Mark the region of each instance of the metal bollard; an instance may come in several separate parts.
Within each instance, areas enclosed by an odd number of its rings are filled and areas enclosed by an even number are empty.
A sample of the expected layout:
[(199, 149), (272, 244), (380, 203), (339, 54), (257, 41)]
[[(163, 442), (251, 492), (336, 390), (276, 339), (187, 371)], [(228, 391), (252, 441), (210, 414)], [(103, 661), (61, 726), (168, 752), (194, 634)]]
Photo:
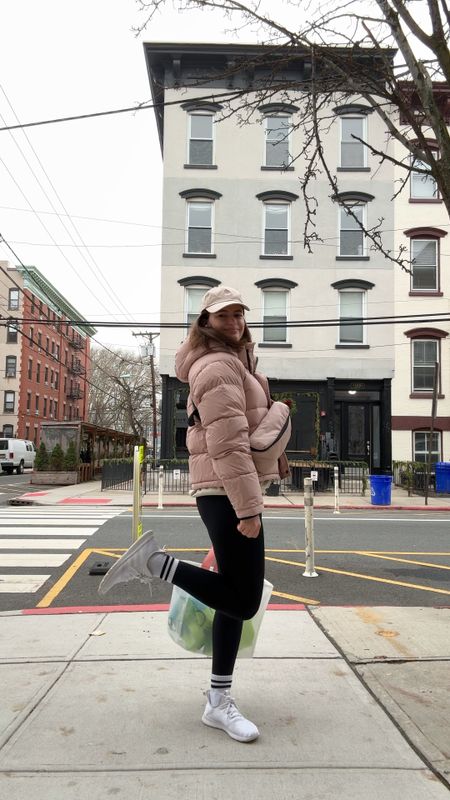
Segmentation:
[(339, 470), (338, 466), (334, 466), (334, 489), (335, 499), (334, 514), (340, 514), (339, 503)]
[(313, 509), (313, 501), (312, 480), (309, 478), (304, 478), (304, 496), (305, 518), (305, 571), (303, 574), (304, 577), (317, 577), (318, 573), (315, 571), (314, 558), (314, 532)]
[(164, 469), (161, 464), (159, 468), (158, 483), (158, 509), (163, 509), (163, 496), (164, 474)]

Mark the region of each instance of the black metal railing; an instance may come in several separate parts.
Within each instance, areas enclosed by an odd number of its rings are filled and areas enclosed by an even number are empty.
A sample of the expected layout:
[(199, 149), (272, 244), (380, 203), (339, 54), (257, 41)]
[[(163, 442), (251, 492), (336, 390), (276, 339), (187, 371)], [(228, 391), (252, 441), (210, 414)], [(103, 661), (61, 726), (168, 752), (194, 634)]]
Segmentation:
[[(317, 479), (314, 483), (314, 491), (321, 493), (334, 491), (334, 467), (338, 466), (338, 482), (340, 493), (347, 494), (365, 495), (368, 488), (368, 465), (363, 462), (348, 462), (344, 461), (328, 462), (306, 462), (292, 461), (290, 465), (291, 473), (289, 477), (268, 488), (267, 493), (272, 494), (302, 493), (304, 489), (304, 479), (311, 476), (312, 471), (317, 472)], [(158, 492), (159, 485), (160, 463), (163, 467), (163, 492), (170, 494), (187, 494), (190, 490), (190, 484), (188, 466), (186, 462), (159, 462), (154, 466), (150, 463), (144, 463), (142, 473), (142, 490), (144, 494)], [(102, 471), (102, 489), (133, 490), (133, 460), (104, 460)]]
[(133, 460), (112, 460), (105, 460), (102, 465), (101, 490), (113, 489), (133, 491)]
[[(422, 462), (404, 461), (393, 461), (393, 481), (395, 485), (407, 490), (409, 495), (414, 494), (424, 495), (425, 489), (427, 465)], [(435, 493), (435, 465), (431, 463), (431, 471), (428, 477), (428, 491), (431, 495)]]

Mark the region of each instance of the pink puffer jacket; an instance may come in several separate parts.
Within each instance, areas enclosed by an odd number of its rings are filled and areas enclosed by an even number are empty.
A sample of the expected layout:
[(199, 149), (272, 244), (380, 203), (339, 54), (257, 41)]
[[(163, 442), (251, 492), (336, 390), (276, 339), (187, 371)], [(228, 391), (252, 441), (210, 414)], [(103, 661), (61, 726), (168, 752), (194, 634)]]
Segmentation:
[(178, 350), (175, 362), (175, 372), (180, 381), (189, 383), (190, 392), (187, 409), (189, 416), (197, 408), (200, 417), (193, 426), (188, 428), (187, 439), (191, 482), (193, 489), (223, 487), (240, 520), (263, 512), (263, 501), (260, 481), (279, 478), (278, 462), (267, 465), (265, 474), (258, 475), (250, 451), (249, 436), (267, 414), (269, 397), (267, 379), (254, 371), (253, 344), (248, 345), (238, 353), (230, 348), (218, 345), (209, 350), (205, 348), (192, 350), (187, 339)]

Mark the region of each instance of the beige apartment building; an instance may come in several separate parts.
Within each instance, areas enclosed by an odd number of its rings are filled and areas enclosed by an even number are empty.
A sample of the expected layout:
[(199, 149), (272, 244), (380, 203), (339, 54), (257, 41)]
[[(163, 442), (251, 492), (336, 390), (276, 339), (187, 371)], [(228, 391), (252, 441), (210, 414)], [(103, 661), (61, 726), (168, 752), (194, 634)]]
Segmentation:
[[(342, 460), (369, 462), (371, 472), (391, 471), (392, 458), (411, 458), (421, 436), (412, 436), (414, 414), (423, 420), (429, 405), (418, 386), (410, 390), (411, 367), (408, 345), (417, 338), (391, 322), (380, 325), (365, 324), (368, 317), (391, 317), (398, 312), (448, 305), (447, 277), (438, 292), (410, 293), (407, 273), (372, 247), (348, 209), (370, 229), (382, 218), (383, 245), (392, 251), (407, 231), (431, 213), (431, 205), (415, 203), (404, 195), (394, 200), (397, 173), (388, 159), (381, 163), (352, 134), (378, 143), (386, 139), (381, 119), (360, 95), (337, 97), (322, 112), (330, 121), (324, 141), (325, 159), (338, 180), (338, 202), (333, 202), (326, 174), (318, 174), (313, 185), (317, 202), (315, 218), (319, 239), (310, 252), (302, 246), (306, 212), (301, 186), (305, 170), (303, 130), (295, 125), (297, 110), (295, 93), (281, 92), (255, 104), (254, 114), (244, 123), (241, 115), (222, 114), (220, 95), (224, 92), (255, 87), (267, 77), (268, 65), (257, 46), (148, 43), (144, 46), (164, 164), (162, 238), (161, 321), (187, 324), (198, 314), (201, 295), (210, 287), (221, 283), (238, 287), (250, 308), (247, 317), (256, 345), (259, 367), (269, 378), (272, 394), (290, 398), (294, 403), (293, 430), (288, 452), (299, 458), (335, 456)], [(163, 389), (161, 457), (185, 457), (186, 389), (174, 376), (174, 355), (186, 332), (180, 329), (162, 329), (160, 369)], [(277, 67), (276, 76), (295, 85), (308, 80), (308, 56), (301, 53)], [(445, 231), (442, 207), (433, 199), (434, 225)], [(439, 457), (450, 456), (444, 436)], [(443, 358), (444, 335), (436, 335)], [(420, 359), (420, 347), (412, 345), (415, 358)], [(448, 369), (442, 383), (444, 390), (449, 379)]]

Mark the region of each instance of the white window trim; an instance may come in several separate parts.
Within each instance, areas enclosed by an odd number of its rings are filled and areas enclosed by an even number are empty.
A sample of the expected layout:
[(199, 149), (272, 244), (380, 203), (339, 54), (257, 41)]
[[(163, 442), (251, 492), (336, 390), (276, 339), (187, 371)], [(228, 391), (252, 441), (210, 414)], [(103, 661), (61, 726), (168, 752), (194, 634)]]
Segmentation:
[(265, 339), (266, 330), (263, 326), (262, 331), (262, 343), (275, 346), (278, 344), (286, 344), (290, 343), (289, 333), (291, 332), (288, 324), (290, 320), (290, 290), (282, 287), (273, 286), (275, 287), (270, 287), (261, 290), (262, 296), (262, 302), (261, 304), (262, 316), (261, 320), (264, 325), (265, 309), (265, 296), (266, 292), (275, 292), (284, 293), (286, 300), (286, 334), (283, 342), (269, 341)]
[[(362, 120), (362, 134), (361, 138), (365, 141), (367, 141), (367, 119), (366, 115), (352, 114), (340, 115), (339, 136), (339, 165), (341, 169), (353, 169), (349, 167), (342, 165), (343, 124), (343, 120), (348, 119), (358, 119)], [(363, 164), (353, 168), (354, 170), (367, 168), (368, 162), (368, 149), (366, 145), (362, 145), (363, 149)], [(359, 143), (357, 139), (355, 143)]]
[(189, 321), (188, 319), (189, 310), (189, 292), (193, 289), (201, 289), (205, 294), (211, 286), (204, 285), (200, 284), (194, 284), (184, 287), (184, 321), (187, 325)]
[(355, 207), (355, 206), (362, 207), (363, 211), (362, 218), (362, 224), (364, 229), (367, 229), (367, 202), (357, 201), (347, 201), (349, 202), (339, 204), (338, 209), (338, 255), (343, 258), (356, 260), (367, 256), (367, 238), (363, 230), (361, 229), (363, 244), (363, 251), (361, 255), (356, 255), (346, 254), (341, 252), (341, 211), (344, 206), (348, 206)]
[[(424, 429), (412, 431), (412, 460), (416, 462), (416, 434), (423, 433), (430, 437), (430, 430)], [(438, 430), (434, 430), (432, 434), (438, 436), (438, 456), (437, 461), (440, 461), (442, 457), (442, 431)], [(424, 452), (427, 455), (429, 451), (428, 450)]]
[[(411, 155), (411, 161), (410, 186), (410, 199), (427, 202), (426, 201), (440, 200), (441, 198), (438, 185), (435, 178), (430, 173), (430, 177), (434, 183), (435, 189), (434, 196), (422, 195), (418, 195), (414, 194), (414, 184), (413, 175), (419, 175), (423, 177), (423, 173), (418, 173), (414, 168), (414, 161), (418, 161)], [(426, 162), (418, 162), (426, 166)], [(438, 150), (434, 151), (438, 157)]]
[(435, 266), (435, 286), (429, 289), (419, 288), (415, 288), (413, 284), (414, 276), (414, 263), (412, 266), (412, 272), (410, 280), (410, 290), (416, 292), (436, 292), (439, 288), (439, 283), (440, 275), (439, 277), (440, 263), (440, 254), (439, 239), (434, 237), (422, 238), (424, 237), (416, 237), (412, 236), (410, 242), (410, 254), (411, 262), (413, 259), (413, 242), (417, 241), (422, 242), (435, 242), (435, 248), (436, 257)]
[[(185, 239), (185, 253), (196, 255), (213, 255), (214, 253), (215, 242), (214, 238), (215, 216), (215, 205), (214, 201), (208, 198), (204, 198), (200, 196), (186, 200), (186, 216)], [(202, 203), (211, 207), (211, 248), (209, 253), (202, 251), (189, 251), (189, 213), (190, 205), (194, 203)]]
[[(291, 122), (292, 118), (292, 114), (274, 113), (267, 113), (264, 117), (264, 126), (263, 147), (262, 162), (263, 166), (276, 169), (278, 166), (281, 170), (285, 167), (288, 167), (292, 158), (292, 126)], [(274, 117), (286, 119), (289, 121), (289, 132), (284, 141), (287, 141), (289, 157), (289, 163), (285, 165), (281, 164), (277, 165), (271, 165), (267, 163), (267, 122), (269, 118), (276, 118)]]
[[(287, 256), (291, 256), (291, 203), (286, 201), (271, 200), (267, 200), (261, 205), (263, 206), (262, 225), (262, 246), (261, 255), (275, 258)], [(266, 243), (266, 208), (273, 205), (285, 206), (287, 209), (287, 253), (267, 253), (265, 249)]]
[[(339, 289), (338, 294), (338, 319), (341, 320), (341, 296), (343, 293), (358, 292), (362, 294), (362, 318), (367, 318), (367, 290), (356, 287), (358, 286), (352, 287), (351, 286), (344, 289)], [(367, 325), (363, 322), (362, 326), (363, 330), (362, 341), (354, 342), (343, 342), (340, 340), (341, 330), (341, 322), (339, 325), (337, 331), (337, 344), (341, 347), (346, 347), (350, 348), (368, 344), (367, 343)]]
[(415, 350), (414, 343), (419, 342), (426, 342), (433, 341), (436, 345), (436, 360), (438, 364), (438, 394), (440, 385), (441, 373), (440, 346), (438, 338), (429, 339), (431, 338), (424, 339), (419, 337), (411, 339), (411, 391), (414, 393), (421, 393), (425, 396), (428, 396), (433, 390), (432, 386), (431, 389), (415, 388), (414, 383), (414, 369), (415, 365), (414, 352)]
[[(191, 111), (187, 115), (187, 127), (186, 158), (186, 163), (190, 166), (211, 166), (215, 165), (215, 132), (214, 115), (212, 112), (202, 111)], [(199, 165), (191, 163), (190, 158), (190, 143), (192, 138), (191, 133), (191, 121), (193, 116), (210, 116), (212, 119), (212, 159), (210, 164), (205, 164)]]

